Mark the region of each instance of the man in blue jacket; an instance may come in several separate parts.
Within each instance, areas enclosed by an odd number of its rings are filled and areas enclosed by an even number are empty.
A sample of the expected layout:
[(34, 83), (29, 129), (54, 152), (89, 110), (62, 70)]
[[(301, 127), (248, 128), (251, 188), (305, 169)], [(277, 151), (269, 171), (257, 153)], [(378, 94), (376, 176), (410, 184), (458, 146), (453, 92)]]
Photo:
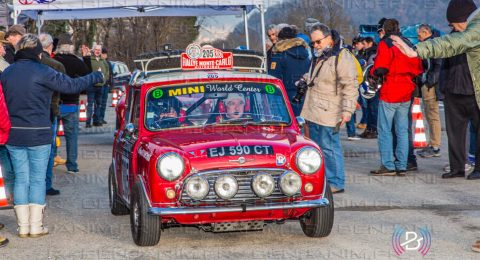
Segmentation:
[(48, 160), (51, 150), (52, 130), (50, 118), (50, 106), (53, 92), (57, 91), (61, 93), (78, 93), (104, 80), (101, 72), (95, 72), (83, 77), (73, 79), (41, 63), (40, 59), (43, 48), (37, 36), (30, 34), (25, 34), (17, 44), (18, 50), (15, 55), (15, 62), (4, 71), (0, 77), (12, 127), (10, 133), (9, 138), (6, 145), (10, 155), (15, 175), (14, 188), (14, 207), (17, 218), (19, 237), (38, 237), (48, 234), (48, 230), (43, 227), (43, 214), (45, 206), (46, 186), (46, 175)]
[(272, 56), (268, 66), (270, 75), (274, 76), (282, 80), (284, 85), (295, 116), (299, 116), (302, 108), (303, 104), (296, 104), (291, 101), (296, 94), (297, 88), (294, 83), (299, 80), (303, 75), (307, 73), (311, 62), (309, 58), (309, 51), (310, 49), (307, 43), (302, 39), (296, 37), (297, 33), (292, 27), (284, 27), (278, 34), (279, 41), (276, 43), (272, 49)]

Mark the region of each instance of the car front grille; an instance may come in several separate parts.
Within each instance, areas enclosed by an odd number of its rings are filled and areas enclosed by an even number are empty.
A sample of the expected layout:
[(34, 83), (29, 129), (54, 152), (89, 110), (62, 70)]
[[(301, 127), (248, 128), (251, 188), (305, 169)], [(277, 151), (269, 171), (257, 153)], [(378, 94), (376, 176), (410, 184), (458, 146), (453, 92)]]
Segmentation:
[[(193, 204), (251, 204), (259, 202), (272, 202), (284, 199), (289, 197), (281, 192), (278, 185), (280, 177), (285, 171), (281, 169), (256, 169), (252, 170), (246, 169), (235, 171), (227, 170), (229, 171), (216, 171), (209, 173), (201, 173), (197, 174), (204, 177), (208, 180), (210, 188), (208, 195), (202, 200), (195, 200), (188, 196), (187, 192), (183, 189), (181, 195), (181, 202), (188, 205)], [(228, 200), (225, 200), (217, 196), (214, 189), (214, 186), (216, 179), (225, 174), (229, 174), (236, 178), (239, 187), (236, 195), (232, 198)], [(258, 173), (268, 173), (275, 179), (275, 188), (273, 192), (270, 196), (263, 198), (258, 197), (251, 188), (252, 178)]]

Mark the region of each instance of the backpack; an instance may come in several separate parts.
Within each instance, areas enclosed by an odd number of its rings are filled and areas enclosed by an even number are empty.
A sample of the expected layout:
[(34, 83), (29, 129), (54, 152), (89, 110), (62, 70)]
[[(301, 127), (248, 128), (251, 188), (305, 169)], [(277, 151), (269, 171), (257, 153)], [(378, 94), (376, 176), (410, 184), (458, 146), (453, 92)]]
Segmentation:
[(357, 58), (347, 49), (345, 48), (343, 48), (337, 56), (335, 62), (335, 68), (337, 72), (337, 68), (339, 60), (342, 54), (346, 52), (353, 57), (355, 65), (357, 72), (357, 81), (360, 87), (364, 80), (363, 74), (363, 70), (361, 65)]

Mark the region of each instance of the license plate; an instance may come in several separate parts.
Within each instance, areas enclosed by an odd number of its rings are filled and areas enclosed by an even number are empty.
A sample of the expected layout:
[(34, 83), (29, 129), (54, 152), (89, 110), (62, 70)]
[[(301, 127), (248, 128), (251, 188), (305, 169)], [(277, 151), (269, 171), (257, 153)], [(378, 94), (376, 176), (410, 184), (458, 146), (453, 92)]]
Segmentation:
[(212, 224), (212, 231), (216, 233), (223, 232), (245, 231), (258, 231), (263, 230), (264, 225), (264, 221), (249, 221), (245, 222), (232, 222), (216, 223)]
[(263, 145), (256, 145), (242, 146), (238, 146), (231, 146), (219, 147), (211, 148), (207, 149), (207, 155), (209, 158), (213, 158), (227, 156), (232, 156), (255, 155), (274, 155), (273, 146)]

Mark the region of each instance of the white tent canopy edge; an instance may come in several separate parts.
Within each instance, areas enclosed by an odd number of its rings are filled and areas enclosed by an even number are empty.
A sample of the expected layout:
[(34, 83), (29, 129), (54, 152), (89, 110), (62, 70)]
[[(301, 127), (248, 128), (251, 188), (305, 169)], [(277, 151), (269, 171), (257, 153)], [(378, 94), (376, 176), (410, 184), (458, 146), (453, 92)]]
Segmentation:
[(245, 26), (246, 46), (250, 50), (250, 45), (248, 33), (248, 12), (254, 8), (259, 8), (261, 17), (261, 31), (262, 47), (264, 56), (265, 72), (266, 70), (266, 60), (265, 21), (264, 17), (265, 9), (265, 0), (85, 0), (81, 1), (75, 0), (13, 0), (13, 14), (15, 23), (17, 23), (18, 14), (22, 13), (37, 21), (37, 27), (41, 28), (45, 20), (97, 19), (132, 17), (175, 16), (206, 16), (243, 14)]

